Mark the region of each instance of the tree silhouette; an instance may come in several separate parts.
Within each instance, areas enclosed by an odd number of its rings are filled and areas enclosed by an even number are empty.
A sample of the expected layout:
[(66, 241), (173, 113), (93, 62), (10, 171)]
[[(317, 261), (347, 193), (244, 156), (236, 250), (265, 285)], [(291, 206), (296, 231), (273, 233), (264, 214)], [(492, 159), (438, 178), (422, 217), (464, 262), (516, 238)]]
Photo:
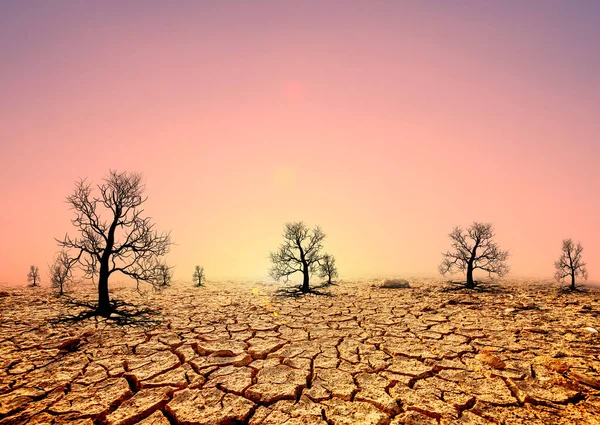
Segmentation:
[(66, 250), (61, 250), (56, 257), (53, 264), (49, 266), (50, 281), (53, 288), (58, 291), (58, 295), (63, 296), (67, 287), (72, 281), (73, 275), (73, 267), (74, 261), (70, 258)]
[(588, 277), (586, 265), (582, 258), (583, 247), (579, 242), (575, 245), (572, 239), (566, 239), (562, 241), (561, 256), (555, 263), (555, 279), (559, 282), (564, 282), (566, 278), (571, 277), (570, 290), (573, 291), (576, 289), (576, 278), (580, 278), (585, 281)]
[(204, 268), (196, 264), (195, 269), (193, 276), (193, 282), (199, 287), (204, 286), (205, 276), (204, 272)]
[(318, 270), (321, 258), (320, 252), (323, 247), (322, 242), (326, 236), (318, 226), (313, 229), (309, 229), (303, 222), (285, 223), (285, 229), (283, 233), (284, 243), (280, 245), (278, 251), (270, 253), (270, 259), (273, 265), (269, 272), (270, 275), (274, 280), (288, 282), (291, 275), (298, 272), (303, 274), (303, 281), (301, 289), (302, 294), (310, 292), (309, 282), (311, 274)]
[(160, 262), (156, 265), (155, 280), (154, 287), (164, 287), (169, 286), (172, 280), (173, 274), (173, 267), (168, 266), (165, 262)]
[(31, 265), (30, 270), (27, 276), (27, 279), (31, 287), (38, 287), (41, 280), (40, 276), (39, 269), (37, 266)]
[(338, 277), (338, 271), (335, 263), (336, 263), (335, 257), (327, 253), (322, 256), (319, 267), (319, 277), (323, 278), (327, 278), (327, 284), (331, 285), (336, 277)]
[(474, 222), (471, 226), (463, 230), (459, 225), (448, 235), (452, 241), (452, 249), (443, 254), (443, 260), (438, 269), (440, 273), (444, 276), (457, 270), (465, 273), (466, 277), (465, 287), (471, 289), (475, 287), (475, 282), (473, 278), (473, 272), (478, 269), (488, 273), (491, 278), (494, 274), (500, 277), (504, 276), (511, 270), (506, 263), (509, 255), (508, 251), (502, 251), (499, 247), (493, 240), (495, 235), (492, 228), (492, 224)]
[[(93, 196), (92, 186), (84, 180), (77, 181), (73, 194), (67, 197), (67, 202), (75, 213), (72, 223), (79, 235), (74, 238), (66, 234), (63, 240), (57, 240), (60, 247), (74, 251), (72, 258), (84, 272), (85, 276), (94, 280), (97, 276), (98, 300), (95, 313), (108, 318), (113, 311), (109, 296), (109, 277), (118, 272), (135, 280), (138, 286), (142, 282), (155, 284), (158, 259), (169, 252), (171, 242), (169, 233), (158, 233), (149, 217), (144, 217), (144, 211), (141, 207), (147, 199), (144, 195), (145, 189), (141, 174), (115, 171), (111, 170), (102, 183), (96, 186), (100, 196)], [(107, 218), (103, 218), (103, 211)]]

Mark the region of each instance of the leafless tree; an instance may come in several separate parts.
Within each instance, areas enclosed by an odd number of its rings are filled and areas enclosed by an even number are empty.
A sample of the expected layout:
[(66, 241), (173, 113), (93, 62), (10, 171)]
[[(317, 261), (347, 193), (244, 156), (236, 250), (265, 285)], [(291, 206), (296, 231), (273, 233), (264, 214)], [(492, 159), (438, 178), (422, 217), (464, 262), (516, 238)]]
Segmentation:
[(204, 268), (196, 264), (195, 269), (193, 276), (193, 281), (198, 287), (203, 286), (204, 286), (205, 276), (204, 272)]
[(96, 314), (109, 317), (113, 311), (109, 296), (109, 277), (118, 272), (135, 280), (139, 287), (140, 282), (155, 283), (158, 259), (169, 252), (171, 242), (169, 233), (157, 233), (149, 216), (145, 218), (142, 206), (147, 199), (144, 195), (145, 189), (141, 174), (115, 171), (111, 170), (102, 183), (96, 186), (98, 194), (94, 196), (92, 186), (85, 180), (81, 180), (76, 183), (74, 193), (67, 197), (67, 202), (75, 213), (75, 218), (71, 220), (78, 233), (76, 237), (65, 235), (64, 239), (57, 241), (59, 245), (73, 253), (72, 257), (83, 271), (85, 275), (93, 280), (97, 277), (98, 299)]
[(322, 256), (319, 266), (319, 277), (323, 278), (327, 278), (327, 284), (331, 285), (336, 277), (338, 277), (338, 270), (337, 270), (335, 257), (327, 253)]
[(555, 279), (559, 282), (564, 282), (566, 278), (570, 277), (571, 282), (569, 287), (572, 291), (576, 289), (576, 278), (587, 280), (588, 276), (585, 262), (583, 261), (582, 256), (583, 247), (579, 242), (575, 245), (572, 239), (566, 239), (562, 241), (562, 249), (560, 258), (555, 263), (556, 272), (555, 273)]
[(475, 288), (475, 282), (473, 278), (473, 272), (478, 269), (488, 273), (491, 279), (494, 275), (501, 277), (507, 275), (510, 269), (506, 262), (509, 256), (508, 251), (503, 251), (499, 247), (493, 240), (495, 235), (493, 231), (492, 224), (474, 222), (471, 226), (463, 230), (459, 225), (448, 235), (452, 241), (452, 249), (443, 254), (443, 260), (438, 269), (443, 276), (456, 270), (463, 272), (466, 276), (466, 282), (465, 287), (471, 289)]
[(31, 287), (35, 287), (39, 286), (39, 283), (41, 280), (38, 266), (30, 265), (30, 270), (27, 276), (27, 279)]
[(303, 277), (303, 281), (301, 289), (302, 293), (308, 293), (310, 290), (309, 283), (310, 277), (314, 272), (318, 271), (320, 261), (322, 257), (320, 252), (323, 247), (322, 242), (326, 236), (317, 225), (314, 229), (310, 229), (302, 222), (285, 223), (285, 229), (283, 233), (284, 243), (280, 245), (278, 251), (270, 253), (270, 259), (272, 263), (272, 267), (269, 272), (270, 276), (277, 281), (283, 280), (284, 282), (288, 282), (290, 276), (297, 272), (302, 273)]
[(58, 291), (58, 295), (63, 296), (67, 288), (72, 281), (73, 277), (73, 270), (74, 260), (70, 258), (67, 251), (61, 250), (56, 257), (53, 264), (49, 266), (50, 281), (53, 288)]
[(164, 287), (169, 286), (172, 280), (173, 274), (173, 267), (168, 266), (165, 262), (159, 262), (156, 264), (155, 279), (154, 287)]

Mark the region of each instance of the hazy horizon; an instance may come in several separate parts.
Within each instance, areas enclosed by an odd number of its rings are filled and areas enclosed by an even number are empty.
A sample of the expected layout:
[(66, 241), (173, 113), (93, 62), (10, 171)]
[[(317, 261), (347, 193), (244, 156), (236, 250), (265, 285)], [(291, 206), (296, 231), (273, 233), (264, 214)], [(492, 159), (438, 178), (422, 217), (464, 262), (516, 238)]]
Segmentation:
[(134, 2), (8, 1), (0, 3), (0, 119), (0, 195), (0, 283), (24, 285), (30, 264), (39, 265), (43, 285), (48, 284), (47, 267), (58, 248), (54, 240), (74, 231), (66, 199), (79, 177), (98, 184), (110, 169), (142, 172), (149, 199), (144, 208), (159, 230), (171, 230), (174, 245), (166, 260), (175, 267), (175, 280), (190, 281), (196, 263), (204, 266), (208, 280), (266, 277), (270, 251), (277, 250), (285, 222), (303, 220), (308, 226), (320, 225), (326, 234), (325, 250), (336, 256), (341, 277), (437, 275), (437, 267), (450, 244), (449, 231), (479, 221), (493, 223), (499, 247), (510, 251), (511, 276), (552, 276), (563, 238), (582, 242), (590, 282), (600, 282), (600, 166), (600, 2), (539, 1), (521, 2), (458, 1), (438, 4), (418, 2), (198, 2)]
[[(374, 274), (362, 276), (348, 276), (342, 275), (335, 281), (366, 282), (374, 281), (373, 283), (388, 279), (406, 279), (410, 282), (414, 283), (424, 279), (431, 280), (442, 285), (451, 280), (458, 281), (465, 277), (461, 272), (451, 276), (442, 277), (440, 274), (412, 272), (414, 273), (380, 274)], [(252, 283), (258, 283), (283, 287), (289, 287), (296, 286), (302, 283), (302, 276), (299, 274), (290, 278), (289, 282), (276, 282), (266, 273), (261, 276), (224, 276), (216, 278), (207, 277), (207, 283), (237, 282)], [(492, 282), (499, 284), (518, 284), (522, 283), (535, 285), (548, 283), (568, 287), (569, 281), (562, 283), (556, 281), (552, 275), (542, 276), (516, 276), (512, 275), (502, 278), (495, 277), (492, 281), (486, 275), (480, 275), (480, 280), (485, 284)], [(123, 276), (113, 276), (110, 281), (112, 288), (136, 286), (136, 282)], [(77, 289), (80, 283), (90, 286), (97, 286), (88, 278), (80, 277), (75, 279), (75, 283), (68, 285), (67, 293)], [(0, 288), (10, 288), (29, 287), (26, 277), (22, 282), (16, 282), (0, 281)], [(176, 277), (171, 281), (170, 285), (195, 285), (190, 274), (190, 279), (184, 276)], [(600, 288), (600, 282), (589, 279), (584, 282), (578, 280), (577, 285), (593, 288)], [(39, 288), (51, 288), (50, 277), (40, 269), (42, 279)], [(313, 285), (319, 285), (325, 281), (316, 275), (312, 275), (311, 280)], [(152, 286), (141, 283), (140, 288), (142, 292), (152, 289)]]

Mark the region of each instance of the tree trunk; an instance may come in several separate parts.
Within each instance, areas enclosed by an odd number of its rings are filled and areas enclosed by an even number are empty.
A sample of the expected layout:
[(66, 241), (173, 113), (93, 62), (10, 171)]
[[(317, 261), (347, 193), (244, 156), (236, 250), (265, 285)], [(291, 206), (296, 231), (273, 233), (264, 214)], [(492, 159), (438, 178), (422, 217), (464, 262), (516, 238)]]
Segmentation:
[(100, 259), (100, 266), (98, 288), (98, 303), (96, 311), (100, 316), (109, 317), (111, 313), (110, 299), (108, 289), (108, 280), (110, 275), (109, 266), (110, 256), (112, 255), (112, 251), (114, 244), (114, 237), (118, 219), (121, 210), (117, 209), (113, 222), (108, 231), (106, 246), (102, 256)]
[(98, 298), (97, 313), (101, 316), (105, 317), (109, 317), (111, 312), (110, 303), (110, 299), (108, 289), (108, 263), (104, 264), (101, 264), (98, 285)]
[(307, 293), (310, 291), (309, 286), (309, 275), (308, 268), (305, 268), (303, 271), (303, 282), (301, 290), (302, 293)]
[(466, 288), (470, 289), (474, 289), (475, 286), (473, 278), (473, 265), (472, 263), (468, 263), (467, 267), (467, 271), (466, 276), (467, 277)]
[(571, 284), (570, 288), (572, 292), (573, 291), (576, 289), (575, 284), (575, 275), (574, 271), (572, 271), (571, 276)]

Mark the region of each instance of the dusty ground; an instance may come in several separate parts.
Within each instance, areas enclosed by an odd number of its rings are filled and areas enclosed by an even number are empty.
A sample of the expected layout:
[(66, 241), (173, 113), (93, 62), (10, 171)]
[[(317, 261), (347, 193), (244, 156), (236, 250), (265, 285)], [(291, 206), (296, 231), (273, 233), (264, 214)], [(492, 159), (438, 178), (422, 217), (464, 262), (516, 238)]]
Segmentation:
[(554, 286), (507, 287), (500, 293), (443, 292), (425, 281), (414, 283), (410, 289), (371, 288), (371, 282), (346, 282), (331, 289), (331, 296), (311, 295), (296, 299), (272, 297), (272, 287), (242, 283), (209, 283), (206, 289), (177, 284), (159, 294), (150, 293), (144, 298), (125, 289), (114, 291), (113, 296), (156, 308), (162, 311), (162, 324), (151, 328), (117, 327), (92, 319), (73, 325), (50, 325), (46, 320), (69, 311), (45, 289), (10, 290), (0, 298), (0, 424), (219, 424), (285, 425), (302, 424), (484, 424), (488, 423), (569, 424), (600, 424), (600, 335), (593, 330), (600, 329), (600, 292), (563, 294)]

